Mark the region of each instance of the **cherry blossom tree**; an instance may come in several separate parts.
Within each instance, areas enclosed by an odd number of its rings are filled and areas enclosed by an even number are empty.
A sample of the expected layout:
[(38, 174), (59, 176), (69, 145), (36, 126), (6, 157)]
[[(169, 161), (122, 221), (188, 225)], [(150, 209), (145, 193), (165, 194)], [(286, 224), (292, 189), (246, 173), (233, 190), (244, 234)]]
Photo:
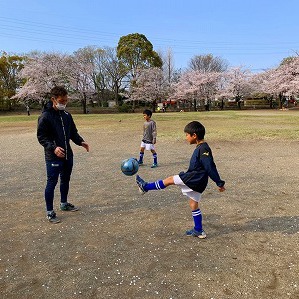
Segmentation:
[(16, 98), (25, 100), (29, 98), (38, 101), (43, 104), (51, 88), (56, 85), (63, 85), (67, 83), (66, 69), (68, 65), (69, 59), (68, 55), (57, 53), (50, 53), (34, 52), (28, 54), (27, 58), (24, 64), (24, 68), (19, 72), (19, 77), (26, 80), (25, 84), (22, 86), (13, 98)]
[(180, 78), (178, 82), (173, 85), (174, 91), (171, 98), (178, 100), (186, 100), (193, 104), (195, 110), (197, 110), (197, 106), (205, 106), (206, 110), (209, 110), (210, 105), (213, 100), (218, 92), (220, 85), (222, 73), (218, 72), (206, 72), (196, 71), (190, 70), (192, 71), (186, 71)]
[(144, 100), (148, 101), (152, 103), (153, 111), (155, 111), (157, 101), (162, 99), (166, 97), (168, 90), (168, 85), (164, 77), (163, 72), (161, 68), (155, 67), (144, 69), (138, 69), (136, 73), (136, 79), (132, 82), (130, 90), (130, 98), (135, 101), (138, 100)]
[(287, 59), (289, 60), (284, 60), (282, 64), (272, 72), (271, 81), (270, 83), (269, 81), (269, 88), (275, 89), (277, 94), (278, 93), (282, 93), (284, 95), (291, 95), (298, 94), (299, 90), (298, 82), (299, 78), (299, 57), (295, 57), (291, 58)]
[(283, 60), (281, 64), (276, 68), (268, 70), (260, 74), (253, 76), (253, 80), (259, 83), (254, 86), (258, 87), (258, 91), (268, 94), (271, 99), (273, 97), (279, 99), (279, 107), (282, 108), (283, 102), (285, 97), (290, 96), (297, 96), (299, 92), (299, 57), (290, 57)]
[(30, 54), (24, 65), (24, 67), (19, 74), (21, 78), (25, 78), (26, 82), (22, 88), (17, 93), (14, 98), (17, 98), (25, 100), (29, 98), (38, 101), (43, 104), (51, 88), (58, 85), (64, 85), (73, 95), (78, 97), (82, 103), (84, 113), (87, 113), (86, 104), (88, 98), (95, 90), (92, 78), (93, 72), (93, 67), (92, 58), (89, 52), (84, 50), (79, 50), (72, 55), (57, 53), (42, 53), (38, 52)]
[(292, 95), (298, 95), (299, 93), (299, 57), (294, 57), (294, 59), (288, 65), (287, 70), (286, 70), (289, 76), (290, 81), (289, 84), (288, 92)]
[(220, 97), (229, 98), (233, 98), (238, 103), (238, 107), (241, 108), (241, 100), (247, 96), (249, 96), (252, 90), (252, 87), (250, 79), (251, 77), (251, 73), (249, 70), (239, 66), (240, 67), (231, 68), (226, 72), (223, 75), (222, 80), (223, 78), (222, 87), (220, 91), (219, 96)]
[(270, 105), (270, 108), (273, 108), (273, 100), (276, 93), (276, 90), (271, 87), (269, 83), (271, 79), (275, 72), (275, 69), (271, 69), (260, 73), (254, 74), (252, 75), (250, 79), (250, 83), (252, 87), (252, 94), (262, 97), (268, 100)]

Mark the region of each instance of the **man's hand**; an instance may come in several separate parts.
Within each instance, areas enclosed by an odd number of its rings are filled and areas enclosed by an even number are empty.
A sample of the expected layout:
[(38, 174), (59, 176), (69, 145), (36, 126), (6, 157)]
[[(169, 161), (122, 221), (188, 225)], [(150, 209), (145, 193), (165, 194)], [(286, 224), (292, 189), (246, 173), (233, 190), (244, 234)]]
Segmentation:
[(54, 151), (55, 155), (60, 158), (64, 158), (65, 156), (65, 151), (64, 149), (60, 147), (56, 147)]
[(85, 148), (88, 153), (89, 151), (89, 146), (86, 142), (82, 142), (81, 145), (81, 146)]

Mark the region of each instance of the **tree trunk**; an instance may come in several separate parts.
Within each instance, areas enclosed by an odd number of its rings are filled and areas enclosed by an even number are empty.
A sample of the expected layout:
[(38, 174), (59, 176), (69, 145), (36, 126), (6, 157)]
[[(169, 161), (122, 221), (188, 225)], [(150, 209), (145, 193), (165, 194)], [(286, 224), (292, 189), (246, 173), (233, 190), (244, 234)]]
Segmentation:
[(118, 104), (118, 93), (119, 89), (117, 85), (117, 83), (114, 90), (115, 92), (114, 93), (115, 103), (118, 107), (119, 102)]
[(279, 93), (279, 108), (282, 109), (283, 104), (283, 100), (282, 102), (283, 98), (282, 93)]
[(197, 106), (197, 102), (195, 98), (193, 101), (194, 109), (194, 111), (197, 111), (197, 107), (195, 106)]
[(87, 102), (86, 95), (87, 94), (83, 93), (83, 97), (82, 101), (83, 111), (84, 114), (87, 114)]
[(156, 102), (158, 101), (154, 100), (153, 99), (152, 106), (152, 112), (155, 112), (156, 108)]

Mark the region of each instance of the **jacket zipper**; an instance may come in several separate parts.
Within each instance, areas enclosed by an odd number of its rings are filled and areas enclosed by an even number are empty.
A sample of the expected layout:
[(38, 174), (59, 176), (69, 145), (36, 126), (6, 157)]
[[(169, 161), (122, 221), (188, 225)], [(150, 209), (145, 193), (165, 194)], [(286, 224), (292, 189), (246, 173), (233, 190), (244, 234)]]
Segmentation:
[(59, 113), (62, 125), (63, 132), (64, 136), (65, 146), (65, 156), (66, 160), (68, 160), (67, 149), (67, 144), (66, 135), (65, 128), (63, 120), (61, 113), (61, 111), (59, 111)]

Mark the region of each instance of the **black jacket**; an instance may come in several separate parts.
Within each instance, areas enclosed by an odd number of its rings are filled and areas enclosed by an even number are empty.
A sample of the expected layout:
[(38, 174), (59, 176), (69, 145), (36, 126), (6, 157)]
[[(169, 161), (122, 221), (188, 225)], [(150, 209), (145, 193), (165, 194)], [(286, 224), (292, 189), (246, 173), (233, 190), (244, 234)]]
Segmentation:
[(38, 119), (37, 136), (39, 143), (44, 147), (45, 155), (45, 160), (53, 160), (62, 159), (57, 157), (54, 153), (55, 147), (62, 147), (65, 151), (65, 159), (73, 158), (73, 153), (70, 144), (70, 139), (76, 144), (81, 146), (81, 144), (84, 140), (78, 133), (76, 126), (70, 113), (64, 111), (54, 110), (52, 102), (48, 102), (45, 106), (44, 109)]
[(223, 187), (226, 181), (221, 180), (215, 164), (213, 159), (212, 152), (208, 144), (205, 142), (198, 145), (194, 151), (190, 161), (190, 164), (188, 170), (179, 174), (180, 177), (184, 183), (186, 185), (193, 190), (202, 193), (205, 189), (208, 183), (208, 179), (209, 177), (215, 182), (218, 187)]

